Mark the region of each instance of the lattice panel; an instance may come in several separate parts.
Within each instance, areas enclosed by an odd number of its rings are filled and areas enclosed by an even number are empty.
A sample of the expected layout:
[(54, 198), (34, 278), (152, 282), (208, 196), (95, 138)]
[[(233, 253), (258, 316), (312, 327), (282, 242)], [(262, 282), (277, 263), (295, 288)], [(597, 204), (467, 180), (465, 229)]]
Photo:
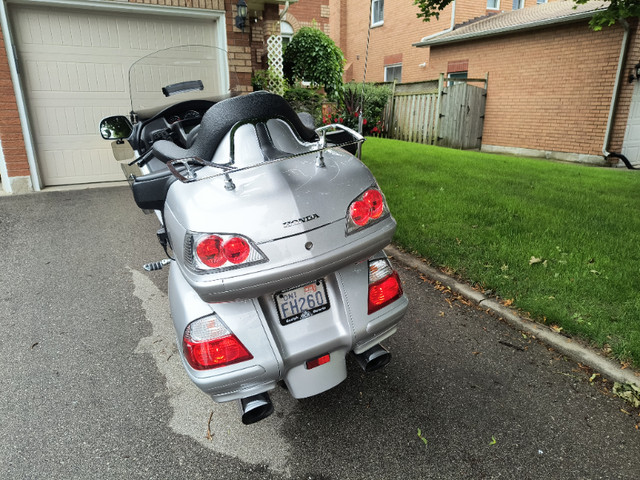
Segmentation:
[(269, 77), (269, 90), (274, 93), (281, 95), (284, 95), (283, 80), (283, 69), (282, 46), (282, 37), (279, 35), (271, 35), (267, 41), (267, 48), (268, 68), (271, 74)]

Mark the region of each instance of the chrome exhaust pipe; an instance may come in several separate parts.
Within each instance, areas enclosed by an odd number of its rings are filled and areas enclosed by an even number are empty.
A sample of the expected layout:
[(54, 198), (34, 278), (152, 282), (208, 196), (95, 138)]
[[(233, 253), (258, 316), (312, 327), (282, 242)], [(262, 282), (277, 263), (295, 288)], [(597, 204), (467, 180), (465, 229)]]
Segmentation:
[(378, 344), (364, 352), (355, 355), (356, 360), (365, 372), (371, 372), (384, 367), (391, 361), (391, 353), (379, 344)]
[(246, 425), (252, 424), (264, 419), (273, 413), (274, 409), (267, 391), (250, 397), (240, 399), (240, 405), (242, 413), (242, 423)]

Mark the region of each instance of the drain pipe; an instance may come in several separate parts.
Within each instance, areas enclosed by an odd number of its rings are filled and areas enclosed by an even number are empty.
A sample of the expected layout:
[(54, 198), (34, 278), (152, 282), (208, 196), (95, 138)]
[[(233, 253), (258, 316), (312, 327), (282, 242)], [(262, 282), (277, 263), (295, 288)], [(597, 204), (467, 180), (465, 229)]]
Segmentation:
[(429, 40), (447, 33), (451, 32), (454, 28), (455, 24), (456, 2), (455, 0), (452, 3), (451, 20), (450, 27), (444, 30), (423, 38), (422, 38), (420, 43), (425, 42)]
[(280, 21), (284, 21), (285, 16), (289, 8), (289, 0), (287, 0), (285, 4), (285, 6), (282, 12), (279, 17)]
[(605, 158), (606, 159), (611, 157), (620, 159), (630, 169), (636, 169), (622, 153), (610, 152), (607, 149), (609, 145), (610, 139), (618, 97), (620, 84), (625, 60), (628, 48), (628, 44), (630, 29), (628, 22), (624, 19), (619, 19), (624, 28), (624, 31), (616, 75), (614, 87), (605, 134), (602, 152)]

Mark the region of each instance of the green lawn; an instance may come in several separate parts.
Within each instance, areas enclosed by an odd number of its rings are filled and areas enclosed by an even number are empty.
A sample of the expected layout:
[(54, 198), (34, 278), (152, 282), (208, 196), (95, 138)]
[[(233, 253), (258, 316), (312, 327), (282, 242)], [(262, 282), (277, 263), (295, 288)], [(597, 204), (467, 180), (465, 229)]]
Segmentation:
[(363, 160), (375, 174), (399, 226), (394, 241), (398, 245), (505, 299), (513, 299), (513, 305), (548, 325), (558, 325), (566, 333), (578, 335), (608, 349), (621, 361), (631, 360), (640, 367), (640, 171), (600, 168), (454, 150), (370, 137), (363, 147)]

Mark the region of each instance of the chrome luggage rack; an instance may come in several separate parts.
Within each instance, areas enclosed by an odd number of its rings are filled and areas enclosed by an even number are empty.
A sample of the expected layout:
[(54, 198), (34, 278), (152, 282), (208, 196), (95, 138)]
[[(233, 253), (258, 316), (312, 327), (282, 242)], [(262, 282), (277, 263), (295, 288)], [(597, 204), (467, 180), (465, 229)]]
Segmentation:
[[(167, 162), (167, 167), (175, 177), (183, 183), (191, 183), (225, 176), (225, 189), (234, 190), (235, 186), (229, 174), (235, 173), (311, 154), (316, 152), (316, 167), (325, 169), (324, 152), (331, 149), (344, 147), (364, 142), (365, 138), (354, 130), (341, 124), (330, 124), (315, 129), (320, 138), (315, 144), (315, 148), (302, 152), (266, 160), (255, 164), (243, 167), (235, 167), (234, 144), (234, 134), (239, 127), (246, 124), (251, 124), (255, 125), (260, 122), (253, 120), (236, 123), (231, 130), (230, 158), (228, 162), (224, 164), (210, 162), (197, 157), (190, 157), (178, 159)], [(337, 129), (345, 131), (351, 135), (354, 139), (338, 144), (327, 145), (326, 132)], [(211, 167), (222, 170), (220, 173), (204, 176), (198, 176), (197, 170), (202, 167)]]

